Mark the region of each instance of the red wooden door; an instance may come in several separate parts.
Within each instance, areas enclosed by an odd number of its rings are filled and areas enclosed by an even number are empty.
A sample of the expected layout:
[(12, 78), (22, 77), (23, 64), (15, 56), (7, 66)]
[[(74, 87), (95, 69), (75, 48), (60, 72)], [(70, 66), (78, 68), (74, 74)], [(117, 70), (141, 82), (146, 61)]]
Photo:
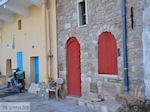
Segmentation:
[(117, 46), (115, 37), (109, 32), (105, 32), (101, 34), (99, 38), (98, 45), (98, 62), (99, 68), (98, 66), (99, 72), (99, 74), (118, 74), (117, 59)]
[(81, 95), (81, 72), (80, 57), (80, 45), (76, 38), (74, 37), (73, 37), (69, 39), (67, 43), (67, 65), (68, 77), (67, 75), (68, 81), (67, 79), (68, 83), (68, 95), (71, 96), (80, 97)]

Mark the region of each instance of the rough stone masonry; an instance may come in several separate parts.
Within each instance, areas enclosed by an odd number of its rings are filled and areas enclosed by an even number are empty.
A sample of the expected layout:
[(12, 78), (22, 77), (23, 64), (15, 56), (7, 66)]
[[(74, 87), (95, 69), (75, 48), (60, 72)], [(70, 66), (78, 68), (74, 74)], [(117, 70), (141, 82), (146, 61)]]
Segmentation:
[[(123, 88), (124, 84), (123, 61), (122, 23), (121, 6), (121, 0), (85, 0), (87, 4), (87, 11), (88, 23), (82, 26), (78, 26), (78, 13), (77, 8), (78, 0), (57, 0), (57, 25), (58, 47), (58, 60), (59, 76), (65, 79), (65, 83), (66, 95), (67, 95), (67, 54), (66, 46), (67, 40), (71, 37), (76, 37), (80, 44), (81, 60), (81, 79), (82, 97), (91, 98), (99, 98), (99, 96), (103, 96), (105, 100), (109, 99), (114, 99), (117, 94), (124, 94)], [(143, 8), (144, 10), (144, 15), (148, 15), (148, 7), (144, 9), (146, 3), (145, 0), (126, 0), (127, 17), (127, 34), (128, 64), (129, 82), (129, 86), (130, 90), (126, 94), (130, 96), (141, 97), (145, 97), (145, 85), (147, 85), (146, 95), (148, 96), (148, 91), (150, 90), (148, 85), (149, 81), (147, 77), (145, 77), (145, 83), (144, 85), (143, 56), (143, 47), (145, 52), (144, 55), (144, 66), (150, 67), (146, 64), (148, 55), (145, 54), (149, 52), (148, 47), (143, 45), (148, 40), (144, 41), (147, 36), (143, 37), (143, 43), (142, 42), (142, 36), (143, 30), (148, 31), (143, 34), (143, 36), (148, 32), (149, 32), (148, 25), (142, 26), (147, 24), (148, 18), (143, 19)], [(118, 75), (106, 75), (98, 74), (98, 42), (99, 36), (104, 32), (111, 32), (114, 36), (117, 41), (117, 46), (120, 50), (120, 56), (118, 56)], [(133, 7), (133, 15), (134, 25), (132, 30), (131, 23), (131, 7)], [(148, 70), (148, 76), (150, 72)], [(145, 22), (143, 25), (143, 20)], [(146, 75), (146, 68), (145, 73)]]

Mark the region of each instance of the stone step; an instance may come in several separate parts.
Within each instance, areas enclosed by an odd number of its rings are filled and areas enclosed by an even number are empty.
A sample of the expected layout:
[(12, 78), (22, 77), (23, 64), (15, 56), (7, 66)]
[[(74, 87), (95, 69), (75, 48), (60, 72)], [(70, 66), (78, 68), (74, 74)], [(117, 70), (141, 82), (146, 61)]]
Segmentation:
[(96, 101), (97, 100), (93, 101), (95, 100), (90, 100), (81, 98), (80, 100), (79, 98), (78, 105), (82, 106), (86, 106), (86, 107), (94, 109), (98, 111), (99, 112), (116, 112), (117, 110), (121, 105), (122, 104), (119, 104), (115, 101), (103, 101), (99, 102), (98, 100)]
[(92, 99), (86, 98), (82, 98), (84, 97), (79, 98), (68, 96), (67, 95), (66, 99), (68, 102), (79, 105), (81, 106), (90, 108), (98, 111), (99, 112), (116, 112), (117, 110), (117, 109), (122, 105), (113, 100), (107, 101), (101, 101), (95, 98), (90, 98)]
[(32, 83), (29, 89), (28, 90), (29, 93), (37, 94), (38, 88), (38, 84)]
[(122, 105), (117, 103), (106, 101), (103, 102), (95, 104), (95, 109), (100, 111), (103, 112), (115, 112), (118, 110), (116, 109), (120, 109), (118, 108)]
[(70, 96), (67, 96), (65, 100), (71, 103), (79, 105), (78, 104), (79, 98)]

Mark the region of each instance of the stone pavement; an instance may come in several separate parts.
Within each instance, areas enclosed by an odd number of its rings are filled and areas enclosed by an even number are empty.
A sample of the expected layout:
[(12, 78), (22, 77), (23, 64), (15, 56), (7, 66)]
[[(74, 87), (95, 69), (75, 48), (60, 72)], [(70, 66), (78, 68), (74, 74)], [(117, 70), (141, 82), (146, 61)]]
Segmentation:
[[(31, 112), (97, 112), (95, 111), (87, 108), (81, 107), (63, 100), (57, 101), (54, 99), (45, 99), (37, 96), (33, 94), (30, 94), (26, 92), (22, 93), (15, 93), (15, 91), (13, 95), (12, 96), (11, 92), (8, 92), (6, 96), (1, 96), (0, 101), (1, 102), (30, 102), (31, 104)], [(7, 89), (5, 88), (2, 89), (0, 86), (0, 94), (5, 93)], [(1, 91), (4, 90), (5, 92)]]

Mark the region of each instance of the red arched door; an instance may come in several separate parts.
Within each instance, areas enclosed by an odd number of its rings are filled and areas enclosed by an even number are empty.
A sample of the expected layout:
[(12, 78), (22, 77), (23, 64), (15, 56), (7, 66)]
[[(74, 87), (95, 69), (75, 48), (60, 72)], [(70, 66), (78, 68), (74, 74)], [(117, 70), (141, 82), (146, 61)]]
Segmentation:
[(67, 66), (68, 74), (67, 78), (69, 79), (67, 79), (68, 83), (68, 95), (71, 96), (80, 97), (81, 95), (81, 72), (80, 57), (80, 45), (76, 38), (74, 37), (70, 38), (67, 42)]
[(99, 38), (98, 45), (98, 68), (99, 74), (116, 74), (116, 75), (118, 74), (117, 59), (117, 46), (115, 37), (109, 32), (105, 32), (101, 34)]

